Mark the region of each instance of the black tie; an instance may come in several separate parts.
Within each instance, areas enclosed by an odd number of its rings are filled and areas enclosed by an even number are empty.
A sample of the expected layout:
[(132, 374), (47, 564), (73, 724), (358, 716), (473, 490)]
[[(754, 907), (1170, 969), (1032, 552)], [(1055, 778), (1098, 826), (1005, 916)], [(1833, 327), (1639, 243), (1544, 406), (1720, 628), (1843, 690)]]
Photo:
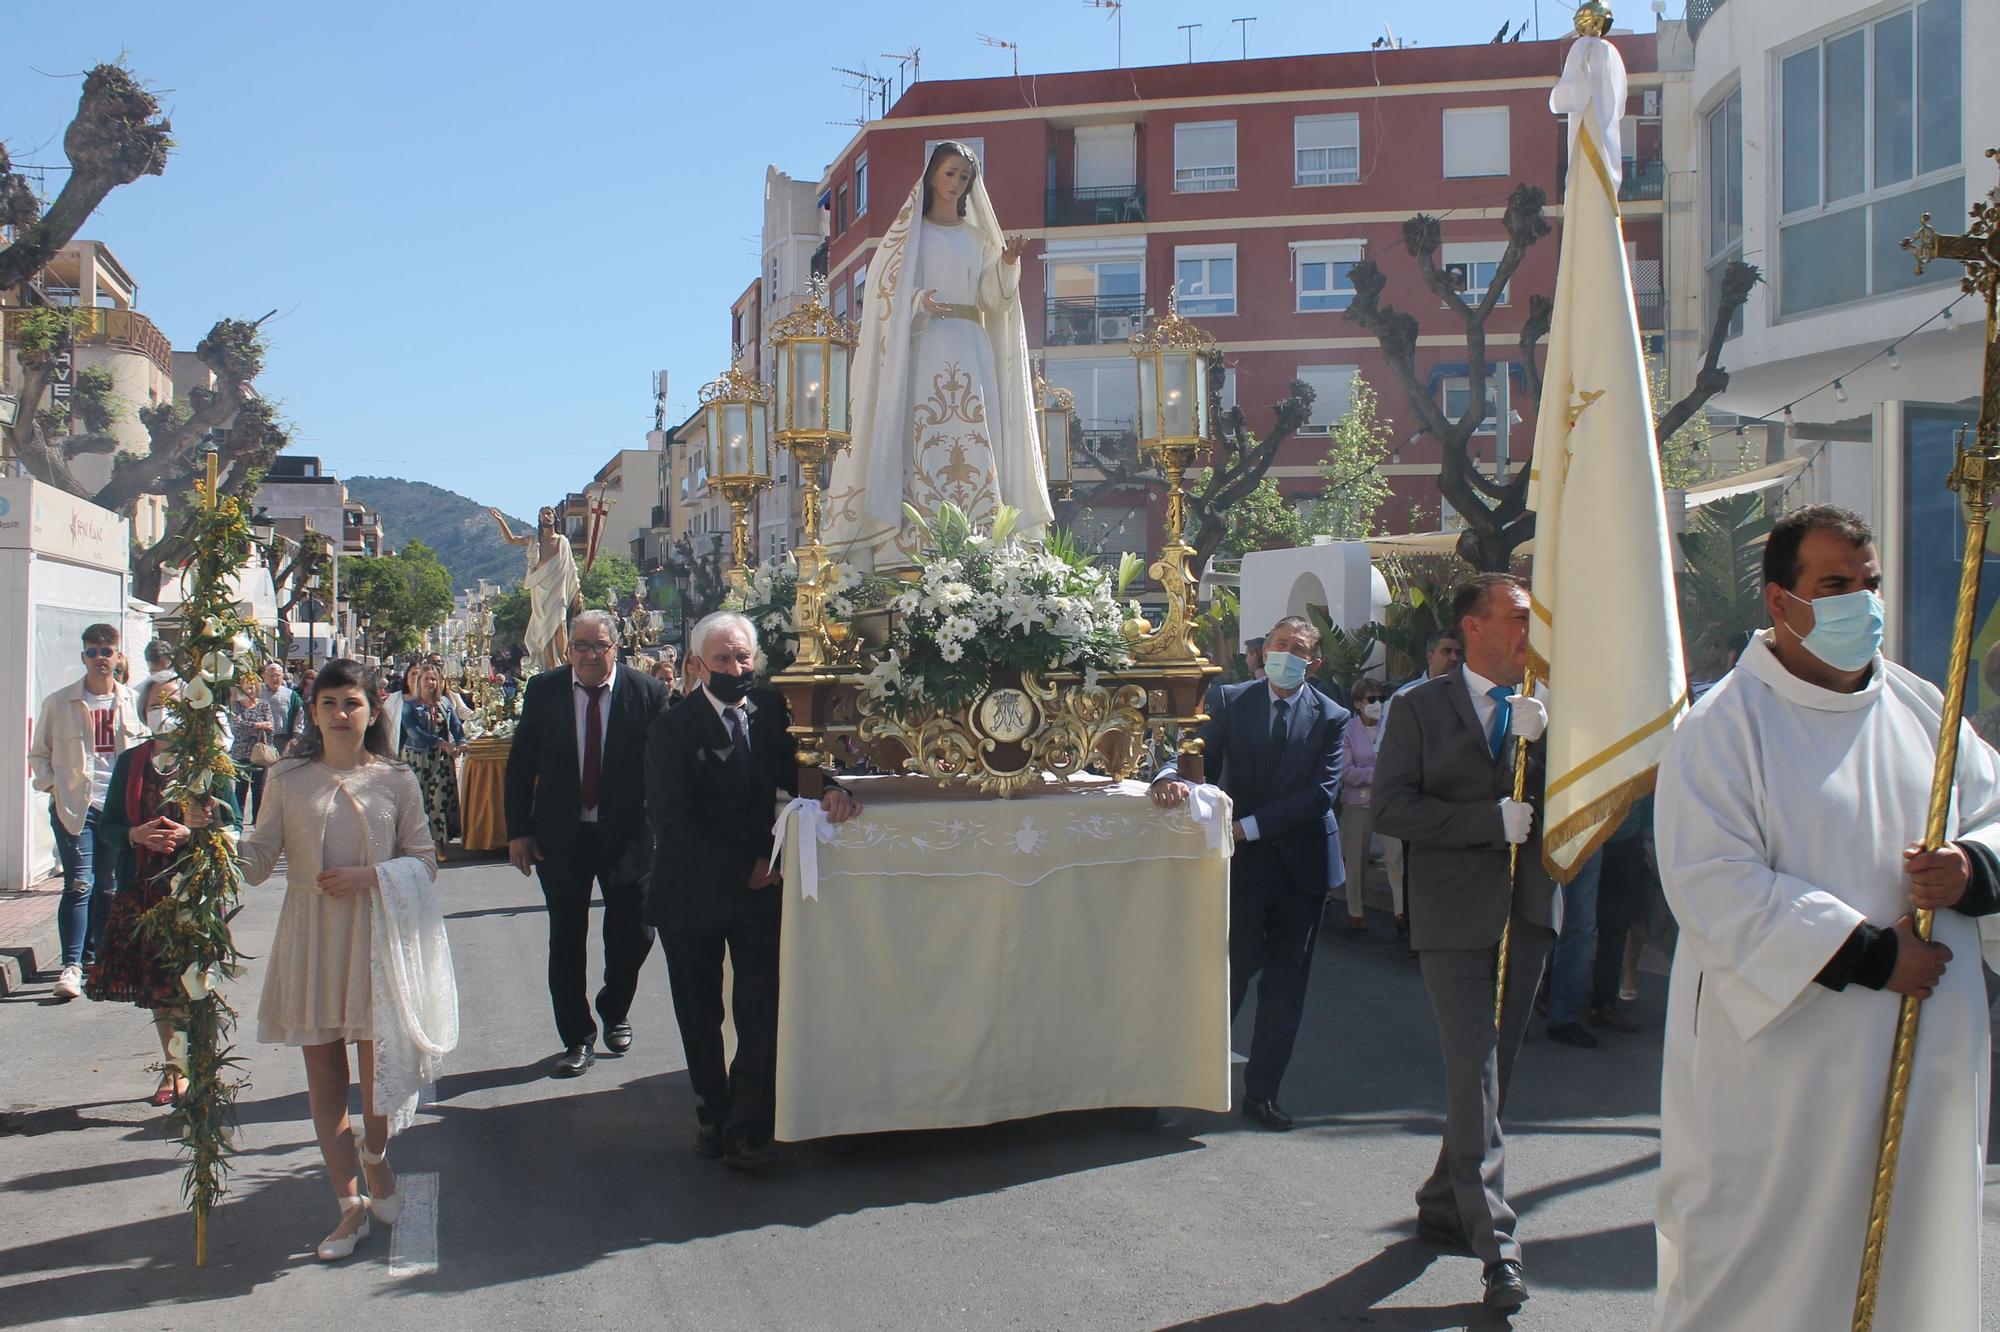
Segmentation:
[(726, 720), (732, 743), (732, 764), (747, 780), (751, 771), (749, 740), (741, 708), (732, 706), (724, 709)]
[(1270, 736), (1270, 744), (1274, 753), (1281, 752), (1286, 741), (1288, 732), (1287, 721), (1288, 700), (1278, 699), (1275, 704)]

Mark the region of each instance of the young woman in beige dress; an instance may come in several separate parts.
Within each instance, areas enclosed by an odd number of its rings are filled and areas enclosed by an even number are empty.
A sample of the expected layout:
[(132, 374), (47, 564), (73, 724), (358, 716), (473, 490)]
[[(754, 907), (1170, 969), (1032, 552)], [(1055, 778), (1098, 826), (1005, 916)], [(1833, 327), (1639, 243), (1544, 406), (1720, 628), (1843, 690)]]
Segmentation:
[[(346, 1258), (370, 1231), (369, 1216), (393, 1226), (401, 1205), (387, 1161), (388, 1108), (375, 1106), (370, 897), (382, 886), (377, 867), (401, 857), (416, 863), (428, 879), (436, 878), (437, 858), (416, 776), (389, 752), (383, 717), (374, 704), (369, 672), (350, 660), (335, 660), (318, 671), (309, 694), (306, 724), (291, 757), (270, 768), (254, 828), (240, 842), (244, 878), (252, 886), (268, 879), (282, 854), (287, 862), (286, 895), (270, 955), (259, 1010), (259, 1041), (303, 1047), (314, 1129), (342, 1219), (315, 1251), (322, 1262)], [(349, 1042), (357, 1047), (365, 1136), (357, 1141), (349, 1116)]]

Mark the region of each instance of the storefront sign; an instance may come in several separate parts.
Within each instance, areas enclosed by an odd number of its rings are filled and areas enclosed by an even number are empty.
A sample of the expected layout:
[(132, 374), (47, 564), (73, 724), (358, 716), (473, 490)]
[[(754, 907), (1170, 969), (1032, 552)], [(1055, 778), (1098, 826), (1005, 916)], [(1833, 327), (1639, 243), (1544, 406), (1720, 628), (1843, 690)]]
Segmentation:
[(129, 526), (123, 518), (62, 490), (30, 479), (0, 479), (0, 549), (18, 549), (114, 571), (126, 571), (129, 561)]

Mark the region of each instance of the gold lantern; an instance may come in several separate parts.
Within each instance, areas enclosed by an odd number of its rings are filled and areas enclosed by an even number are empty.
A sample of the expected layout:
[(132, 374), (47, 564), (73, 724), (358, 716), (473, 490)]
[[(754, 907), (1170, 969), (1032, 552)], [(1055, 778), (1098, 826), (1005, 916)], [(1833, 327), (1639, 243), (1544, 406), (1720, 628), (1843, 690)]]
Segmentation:
[(1179, 315), (1174, 296), (1170, 291), (1168, 317), (1130, 341), (1138, 379), (1138, 429), (1140, 454), (1161, 468), (1168, 482), (1165, 546), (1149, 572), (1167, 594), (1166, 616), (1156, 630), (1134, 625), (1134, 652), (1143, 662), (1200, 661), (1195, 628), (1197, 588), (1190, 566), (1195, 551), (1185, 542), (1185, 498), (1182, 479), (1188, 466), (1211, 448), (1208, 365), (1217, 345), (1208, 333)]
[(806, 302), (772, 326), (771, 339), (776, 375), (776, 443), (792, 452), (801, 464), (804, 546), (818, 547), (820, 534), (820, 495), (826, 464), (850, 443), (850, 378), (852, 355), (857, 340), (855, 329), (830, 311), (825, 302), (825, 280), (815, 276)]
[(1071, 433), (1075, 410), (1074, 395), (1069, 389), (1049, 384), (1038, 372), (1035, 381), (1038, 423), (1049, 493), (1052, 499), (1067, 500), (1074, 494)]
[(706, 428), (709, 483), (719, 489), (732, 508), (734, 566), (729, 577), (739, 590), (747, 588), (749, 555), (748, 505), (755, 496), (773, 483), (769, 436), (770, 387), (739, 366), (732, 366), (724, 375), (702, 387), (699, 393)]

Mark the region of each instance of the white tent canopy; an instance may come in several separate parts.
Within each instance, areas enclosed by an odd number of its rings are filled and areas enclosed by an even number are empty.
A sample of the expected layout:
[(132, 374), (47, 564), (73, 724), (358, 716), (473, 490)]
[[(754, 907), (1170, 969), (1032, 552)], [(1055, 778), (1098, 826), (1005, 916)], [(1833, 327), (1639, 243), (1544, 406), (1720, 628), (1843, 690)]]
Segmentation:
[[(252, 561), (236, 571), (231, 577), (233, 599), (246, 616), (268, 632), (275, 632), (279, 619), (275, 590), (269, 569), (260, 562)], [(187, 599), (186, 570), (163, 581), (160, 596), (161, 606), (167, 615), (176, 615)]]
[(1691, 487), (1685, 492), (1687, 507), (1692, 508), (1715, 501), (1749, 493), (1791, 480), (1809, 464), (1805, 457), (1793, 457), (1754, 470), (1715, 480)]

